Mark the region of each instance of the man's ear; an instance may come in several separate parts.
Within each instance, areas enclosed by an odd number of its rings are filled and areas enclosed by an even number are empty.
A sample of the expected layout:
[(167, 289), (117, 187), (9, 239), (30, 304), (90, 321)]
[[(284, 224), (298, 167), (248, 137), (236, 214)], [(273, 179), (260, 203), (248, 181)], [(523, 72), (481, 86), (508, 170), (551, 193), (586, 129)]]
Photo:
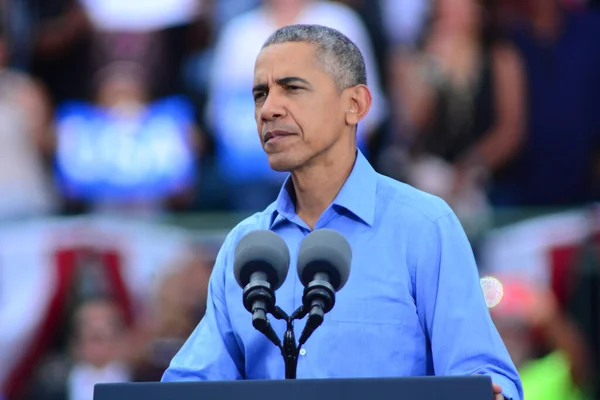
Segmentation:
[(345, 102), (347, 106), (346, 113), (346, 124), (355, 126), (366, 116), (370, 109), (372, 102), (372, 96), (369, 88), (365, 85), (357, 85), (347, 89), (347, 101)]

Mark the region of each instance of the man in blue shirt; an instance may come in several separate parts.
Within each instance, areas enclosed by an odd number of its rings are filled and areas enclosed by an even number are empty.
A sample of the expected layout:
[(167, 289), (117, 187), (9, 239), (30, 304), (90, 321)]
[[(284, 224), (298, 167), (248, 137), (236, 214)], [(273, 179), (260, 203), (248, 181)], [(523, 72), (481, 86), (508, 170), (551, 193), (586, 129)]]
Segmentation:
[[(492, 377), (496, 398), (522, 399), (522, 389), (519, 377), (486, 307), (472, 251), (460, 223), (448, 205), (440, 199), (378, 174), (356, 148), (355, 129), (372, 104), (363, 60), (357, 47), (339, 32), (320, 26), (295, 26), (283, 27), (270, 37), (257, 58), (253, 91), (256, 107), (255, 115), (260, 139), (272, 169), (291, 172), (276, 201), (266, 209), (241, 222), (226, 238), (220, 251), (210, 280), (206, 315), (165, 372), (163, 381), (196, 380), (277, 379), (284, 378), (284, 363), (278, 348), (252, 326), (251, 315), (242, 305), (242, 292), (233, 275), (233, 253), (238, 240), (251, 230), (270, 229), (283, 237), (290, 249), (291, 271), (295, 271), (299, 244), (312, 229), (333, 228), (346, 237), (352, 248), (352, 272), (346, 285), (336, 296), (336, 305), (300, 351), (297, 378), (420, 376), (485, 374)], [(290, 273), (277, 293), (277, 305), (289, 313), (301, 305), (303, 287), (296, 274)], [(274, 328), (280, 338), (285, 330), (285, 322), (272, 320)], [(305, 320), (295, 323), (295, 335), (299, 336), (304, 326)]]

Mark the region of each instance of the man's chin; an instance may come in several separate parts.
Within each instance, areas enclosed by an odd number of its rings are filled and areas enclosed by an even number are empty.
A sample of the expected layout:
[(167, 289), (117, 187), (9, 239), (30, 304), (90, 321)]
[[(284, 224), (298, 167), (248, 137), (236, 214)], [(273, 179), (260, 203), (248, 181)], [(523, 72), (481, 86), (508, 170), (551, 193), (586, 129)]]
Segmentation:
[(268, 156), (268, 161), (270, 166), (274, 171), (281, 172), (290, 172), (297, 167), (296, 163), (288, 157), (287, 157), (282, 154), (274, 154)]
[(277, 172), (291, 172), (294, 168), (294, 167), (286, 163), (272, 163), (270, 162), (269, 164), (272, 170), (276, 171)]

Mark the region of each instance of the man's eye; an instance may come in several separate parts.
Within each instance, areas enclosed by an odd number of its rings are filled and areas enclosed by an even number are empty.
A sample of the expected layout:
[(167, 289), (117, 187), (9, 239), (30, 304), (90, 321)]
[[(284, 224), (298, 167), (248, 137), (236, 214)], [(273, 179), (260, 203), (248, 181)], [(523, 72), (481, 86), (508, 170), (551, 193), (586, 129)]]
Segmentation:
[(254, 100), (256, 101), (264, 97), (265, 95), (266, 97), (266, 93), (264, 92), (256, 92), (258, 93), (254, 93)]
[(302, 89), (301, 87), (292, 85), (291, 86), (287, 86), (287, 90), (291, 90), (293, 91)]

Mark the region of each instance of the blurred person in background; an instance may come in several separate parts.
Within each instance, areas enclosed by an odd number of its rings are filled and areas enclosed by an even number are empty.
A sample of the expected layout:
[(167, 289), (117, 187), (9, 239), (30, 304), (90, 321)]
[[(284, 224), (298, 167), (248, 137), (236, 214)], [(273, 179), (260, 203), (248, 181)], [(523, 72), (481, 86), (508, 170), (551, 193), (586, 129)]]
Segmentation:
[(537, 284), (516, 276), (486, 277), (482, 278), (482, 286), (493, 319), (521, 376), (525, 397), (529, 400), (577, 400), (584, 399), (589, 388), (591, 373), (588, 354), (589, 348), (579, 327), (569, 315), (558, 306), (556, 299), (550, 290), (539, 288)]
[[(384, 23), (384, 28), (392, 45), (412, 47), (416, 46), (427, 19), (429, 13), (434, 0), (405, 0), (400, 2), (393, 0), (380, 0), (381, 16)], [(362, 0), (364, 4), (368, 5), (368, 0)]]
[(190, 335), (203, 316), (206, 306), (208, 283), (214, 260), (214, 256), (207, 249), (201, 248), (180, 255), (168, 269), (167, 273), (160, 279), (155, 298), (142, 315), (137, 328), (135, 345), (137, 349), (134, 361), (134, 381), (160, 381), (162, 375), (168, 366), (170, 361)]
[(0, 2), (0, 25), (4, 25), (5, 29), (4, 32), (5, 40), (10, 44), (11, 52), (7, 65), (13, 68), (21, 71), (28, 72), (32, 50), (33, 43), (32, 36), (32, 17), (30, 1), (10, 1), (4, 0)]
[(217, 31), (220, 31), (230, 20), (243, 13), (251, 10), (261, 4), (265, 0), (207, 0), (211, 3), (213, 19), (216, 26)]
[(127, 382), (131, 380), (131, 372), (126, 360), (129, 354), (129, 347), (128, 332), (118, 306), (108, 299), (91, 299), (83, 302), (77, 309), (74, 315), (73, 348), (74, 364), (69, 375), (67, 385), (67, 400), (92, 400), (93, 396), (94, 385), (98, 383), (119, 382)]
[(589, 231), (573, 249), (574, 256), (567, 265), (570, 267), (571, 276), (566, 307), (576, 320), (583, 330), (586, 339), (590, 344), (590, 355), (594, 376), (593, 380), (594, 384), (590, 389), (593, 394), (593, 399), (600, 399), (600, 251), (600, 209), (597, 204), (588, 207)]
[(353, 8), (363, 21), (370, 34), (373, 48), (379, 68), (379, 73), (381, 78), (382, 90), (388, 95), (391, 88), (388, 82), (390, 78), (389, 69), (396, 48), (412, 49), (417, 45), (427, 20), (433, 0), (336, 0)]
[[(395, 53), (414, 48), (426, 23), (432, 0), (337, 0), (350, 6), (356, 11), (368, 30), (376, 61), (381, 82), (381, 88), (386, 98), (395, 101), (393, 95), (392, 75), (389, 71), (394, 69)], [(377, 170), (385, 175), (398, 178), (398, 171), (402, 170), (401, 164), (404, 159), (403, 144), (400, 139), (399, 131), (407, 130), (395, 115), (403, 105), (395, 103), (389, 110), (380, 127), (370, 135), (368, 145), (369, 159), (375, 166)]]
[(92, 27), (81, 5), (79, 0), (29, 0), (18, 2), (26, 15), (24, 19), (28, 24), (29, 31), (24, 27), (20, 34), (24, 38), (30, 37), (28, 63), (29, 71), (47, 87), (50, 100), (53, 106), (68, 99), (87, 99), (90, 91), (90, 77), (92, 70), (89, 62)]
[(66, 102), (60, 105), (56, 113), (56, 177), (61, 192), (67, 199), (86, 202), (94, 212), (121, 212), (145, 215), (153, 215), (175, 207), (184, 207), (190, 202), (198, 174), (196, 163), (201, 154), (201, 134), (195, 124), (193, 107), (184, 97), (171, 96), (152, 101), (150, 97), (146, 72), (142, 66), (132, 62), (118, 62), (108, 65), (96, 74), (96, 101), (92, 104), (81, 102)]
[(110, 63), (120, 61), (129, 61), (143, 65), (146, 71), (148, 95), (153, 99), (181, 93), (184, 89), (182, 83), (182, 65), (192, 43), (196, 39), (192, 35), (199, 22), (207, 18), (209, 0), (78, 0), (92, 27), (89, 62), (94, 71)]
[(516, 155), (522, 140), (526, 113), (524, 87), (524, 76), (519, 55), (511, 45), (500, 37), (494, 18), (494, 6), (492, 0), (437, 0), (432, 4), (431, 20), (424, 33), (420, 50), (413, 54), (399, 56), (396, 68), (395, 96), (404, 108), (403, 117), (408, 123), (410, 134), (408, 141), (410, 162), (405, 178), (411, 185), (440, 196), (450, 203), (464, 223), (471, 214), (478, 218), (486, 213), (488, 206), (485, 194), (487, 177), (501, 168)]
[(600, 114), (597, 109), (600, 102), (600, 47), (597, 42), (600, 35), (600, 19), (598, 14), (582, 10), (567, 10), (560, 0), (527, 0), (519, 4), (521, 15), (513, 18), (512, 38), (522, 57), (527, 77), (527, 100), (526, 107), (529, 111), (528, 123), (526, 127), (527, 139), (517, 158), (495, 179), (492, 194), (492, 200), (496, 206), (512, 207), (519, 206), (537, 207), (576, 206), (598, 199), (597, 183), (600, 179), (597, 166), (600, 147)]
[(0, 190), (0, 219), (38, 216), (47, 215), (57, 211), (58, 203), (47, 168), (48, 158), (52, 144), (49, 132), (50, 120), (50, 110), (45, 91), (42, 86), (27, 75), (7, 67), (10, 49), (5, 39), (4, 32), (0, 23)]
[(260, 144), (256, 140), (256, 128), (254, 118), (254, 102), (252, 94), (248, 89), (253, 83), (253, 63), (247, 61), (256, 59), (262, 45), (271, 33), (282, 26), (306, 23), (325, 25), (341, 31), (357, 44), (365, 58), (369, 85), (373, 89), (374, 105), (366, 120), (358, 128), (359, 147), (364, 151), (371, 134), (380, 124), (386, 112), (385, 100), (381, 90), (377, 67), (368, 33), (357, 14), (347, 6), (335, 2), (316, 0), (265, 0), (260, 7), (231, 19), (223, 28), (215, 46), (207, 112), (207, 122), (215, 139), (218, 171), (230, 192), (228, 196), (232, 209), (245, 211), (263, 209), (277, 194), (287, 174), (271, 170)]
[(99, 0), (28, 0), (20, 2), (11, 15), (16, 22), (13, 30), (20, 33), (19, 46), (32, 54), (19, 57), (28, 58), (32, 73), (47, 85), (55, 105), (70, 100), (94, 101), (94, 89), (90, 76), (105, 65), (117, 61), (131, 61), (145, 65), (149, 78), (149, 91), (152, 98), (167, 96), (180, 93), (184, 90), (181, 74), (183, 60), (196, 39), (193, 34), (198, 21), (208, 18), (208, 5), (214, 0), (133, 0), (129, 1)]

